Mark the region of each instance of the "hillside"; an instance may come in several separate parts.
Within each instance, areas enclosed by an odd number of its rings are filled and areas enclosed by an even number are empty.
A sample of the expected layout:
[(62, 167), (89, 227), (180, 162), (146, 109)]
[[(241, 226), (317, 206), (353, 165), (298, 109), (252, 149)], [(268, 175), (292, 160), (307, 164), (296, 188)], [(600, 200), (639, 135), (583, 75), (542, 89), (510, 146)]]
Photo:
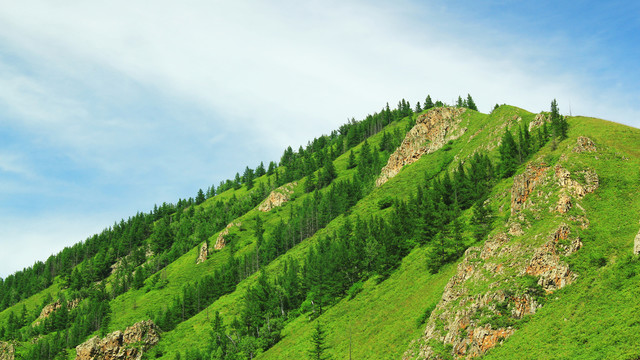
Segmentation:
[(594, 118), (561, 116), (554, 111), (536, 114), (505, 104), (486, 114), (478, 113), (470, 96), (460, 107), (448, 107), (427, 97), (424, 110), (419, 105), (413, 110), (405, 101), (313, 140), (306, 148), (285, 150), (279, 162), (245, 169), (243, 174), (175, 204), (166, 204), (123, 221), (85, 241), (0, 282), (0, 359), (180, 358), (195, 359), (282, 359), (311, 357), (312, 350), (334, 358), (380, 359), (447, 358), (639, 358), (640, 260), (634, 249), (640, 242), (640, 130)]

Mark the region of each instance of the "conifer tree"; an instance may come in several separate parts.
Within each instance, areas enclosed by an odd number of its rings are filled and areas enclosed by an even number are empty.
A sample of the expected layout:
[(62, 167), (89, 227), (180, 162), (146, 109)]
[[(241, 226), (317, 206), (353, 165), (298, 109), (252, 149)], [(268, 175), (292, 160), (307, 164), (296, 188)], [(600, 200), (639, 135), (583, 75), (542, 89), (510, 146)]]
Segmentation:
[(312, 360), (327, 360), (331, 358), (325, 354), (329, 347), (325, 343), (326, 334), (319, 320), (318, 320), (315, 327), (311, 337), (311, 343), (312, 347), (309, 351), (309, 358)]
[(466, 103), (466, 107), (472, 110), (478, 111), (478, 109), (470, 94), (467, 95)]
[(430, 96), (431, 95), (427, 95), (427, 96), (424, 103), (424, 110), (426, 110), (430, 109), (434, 107), (434, 104)]
[(501, 144), (499, 148), (500, 158), (500, 175), (504, 178), (512, 176), (515, 172), (518, 165), (519, 165), (518, 156), (518, 148), (516, 143), (511, 133), (507, 127), (503, 136)]

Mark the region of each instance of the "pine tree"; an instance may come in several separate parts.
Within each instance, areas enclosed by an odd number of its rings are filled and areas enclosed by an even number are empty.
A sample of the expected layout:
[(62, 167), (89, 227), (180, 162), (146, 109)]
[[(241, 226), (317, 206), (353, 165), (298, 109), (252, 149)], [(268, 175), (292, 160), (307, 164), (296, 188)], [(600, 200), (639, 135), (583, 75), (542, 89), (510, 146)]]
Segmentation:
[(424, 103), (424, 110), (426, 110), (430, 109), (434, 107), (434, 104), (430, 96), (431, 95), (427, 95), (427, 96)]
[(516, 143), (511, 133), (507, 127), (503, 136), (501, 144), (499, 148), (500, 158), (500, 175), (504, 178), (512, 176), (515, 172), (518, 165), (519, 165), (518, 158), (518, 148)]
[(351, 169), (356, 167), (357, 165), (355, 156), (353, 150), (351, 150), (349, 156), (348, 160), (347, 169)]
[(331, 358), (324, 353), (330, 348), (325, 344), (326, 333), (318, 319), (315, 327), (311, 337), (311, 341), (312, 347), (309, 351), (309, 358), (313, 360), (327, 360)]
[(202, 204), (205, 200), (205, 195), (202, 189), (199, 189), (195, 200), (196, 205), (198, 205)]
[(466, 103), (466, 107), (472, 110), (478, 111), (478, 109), (470, 94), (467, 95)]
[(465, 105), (465, 104), (462, 99), (459, 95), (456, 103), (456, 107), (464, 107)]

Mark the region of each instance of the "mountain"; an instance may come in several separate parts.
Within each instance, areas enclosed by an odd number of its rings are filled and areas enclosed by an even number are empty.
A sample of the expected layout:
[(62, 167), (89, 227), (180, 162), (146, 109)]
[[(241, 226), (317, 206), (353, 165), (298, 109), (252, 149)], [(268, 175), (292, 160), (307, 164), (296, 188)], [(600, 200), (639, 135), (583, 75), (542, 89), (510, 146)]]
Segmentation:
[(539, 358), (634, 359), (640, 357), (640, 255), (640, 130), (594, 118), (560, 116), (554, 99), (550, 111), (536, 114), (508, 105), (497, 106), (490, 114), (479, 113), (470, 97), (453, 107), (425, 100), (425, 110), (402, 100), (394, 110), (388, 108), (311, 141), (305, 148), (285, 150), (279, 162), (245, 169), (243, 174), (174, 204), (162, 204), (149, 213), (139, 213), (46, 260), (0, 281), (0, 359), (234, 359), (351, 358), (358, 359)]

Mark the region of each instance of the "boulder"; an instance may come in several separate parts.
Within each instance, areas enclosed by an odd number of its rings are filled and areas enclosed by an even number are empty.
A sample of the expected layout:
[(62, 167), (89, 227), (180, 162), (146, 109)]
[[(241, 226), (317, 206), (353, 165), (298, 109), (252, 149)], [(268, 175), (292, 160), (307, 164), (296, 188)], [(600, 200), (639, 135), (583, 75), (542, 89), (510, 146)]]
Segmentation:
[(640, 254), (640, 231), (639, 231), (635, 238), (634, 243), (633, 253), (637, 255)]

